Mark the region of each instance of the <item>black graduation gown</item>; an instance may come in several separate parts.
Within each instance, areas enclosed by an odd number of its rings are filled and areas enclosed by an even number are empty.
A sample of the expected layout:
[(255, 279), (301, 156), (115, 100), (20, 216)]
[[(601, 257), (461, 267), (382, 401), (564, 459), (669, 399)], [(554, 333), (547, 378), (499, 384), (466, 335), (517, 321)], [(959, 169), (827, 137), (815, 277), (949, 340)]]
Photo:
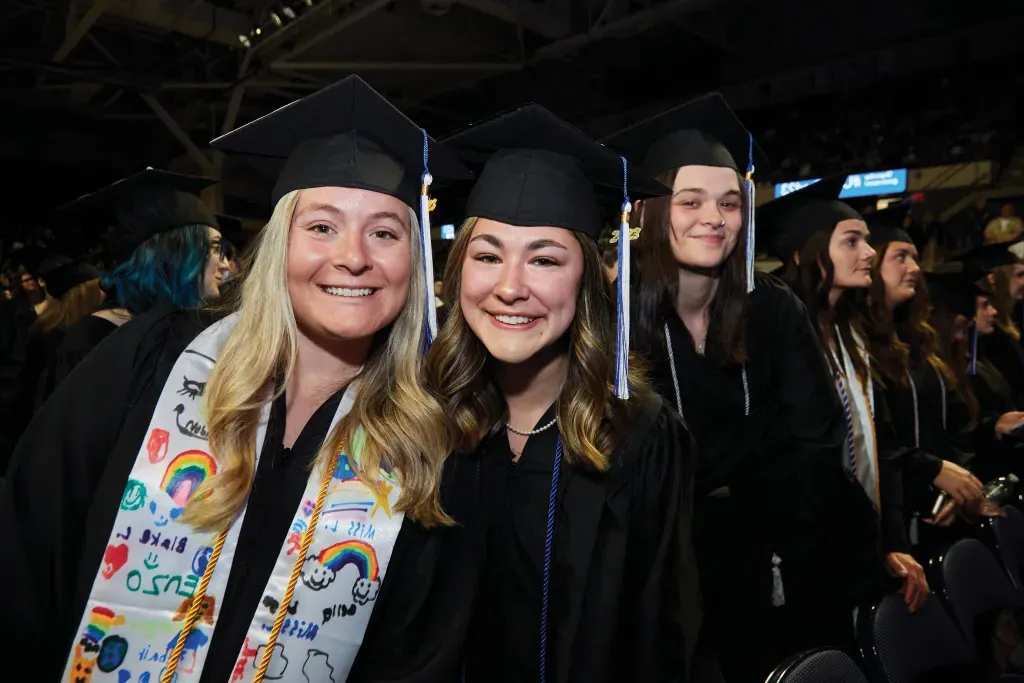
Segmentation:
[[(803, 304), (775, 277), (758, 273), (756, 287), (751, 295), (746, 332), (748, 360), (746, 364), (751, 413), (747, 417), (741, 367), (698, 355), (683, 323), (674, 313), (668, 316), (684, 417), (698, 448), (694, 534), (707, 622), (700, 649), (716, 652), (724, 674), (729, 681), (763, 680), (774, 666), (795, 651), (817, 645), (852, 645), (851, 607), (882, 592), (885, 581), (878, 544), (879, 532), (873, 506), (859, 485), (848, 478), (841, 467), (845, 424), (842, 409), (819, 341)], [(669, 360), (654, 358), (654, 376), (659, 392), (673, 406), (676, 401)], [(778, 556), (786, 606), (772, 606), (773, 555)], [(728, 486), (729, 498), (709, 497), (712, 490)]]
[(95, 315), (87, 315), (69, 328), (63, 338), (46, 370), (37, 403), (41, 405), (55, 389), (88, 354), (118, 327), (115, 323)]
[[(613, 455), (611, 471), (600, 476), (562, 465), (559, 475), (548, 615), (546, 680), (552, 683), (617, 683), (621, 681), (685, 681), (700, 618), (696, 568), (690, 542), (692, 463), (689, 437), (676, 416), (658, 400), (635, 418), (626, 443)], [(514, 465), (504, 430), (484, 441), (475, 453), (458, 457), (480, 468), (481, 490), (488, 524), (485, 568), (473, 626), (467, 645), (467, 682), (476, 683), (538, 681), (541, 617), (541, 592), (549, 496), (558, 432), (553, 428), (530, 437), (518, 463)], [(545, 424), (554, 417), (553, 407), (537, 424)]]
[[(15, 629), (5, 629), (5, 641), (21, 651), (38, 653), (34, 679), (55, 682), (63, 668), (115, 518), (124, 487), (161, 390), (177, 357), (210, 320), (199, 320), (195, 314), (162, 309), (137, 318), (96, 347), (38, 413), (21, 440), (0, 498), (0, 538), (10, 557), (0, 568), (0, 580), (18, 589), (4, 592), (0, 606), (19, 617)], [(469, 536), (476, 497), (462, 494), (448, 505), (452, 489), (475, 491), (475, 477), (463, 483), (454, 465), (447, 467), (442, 492), (448, 511), (462, 526), (426, 530), (407, 518), (403, 524), (360, 651), (348, 681), (450, 681), (457, 675), (460, 644), (469, 618), (477, 571)], [(243, 560), (233, 564), (201, 682), (221, 683), (229, 679), (253, 613), (261, 607), (262, 592), (302, 496), (313, 456), (324, 438), (342, 392), (317, 409), (290, 451), (282, 446), (284, 397), (274, 403), (263, 451), (236, 552)]]
[[(1018, 398), (1018, 393), (998, 367), (984, 355), (982, 350), (977, 358), (976, 374), (970, 377), (972, 388), (979, 405), (980, 414), (978, 427), (974, 432), (976, 453), (972, 462), (974, 471), (983, 482), (1013, 472), (1019, 476), (1024, 475), (1024, 470), (1021, 466), (1020, 456), (1024, 454), (1024, 439), (998, 435), (994, 426), (1002, 414), (1024, 409), (1024, 405)], [(979, 349), (985, 348), (979, 343)]]

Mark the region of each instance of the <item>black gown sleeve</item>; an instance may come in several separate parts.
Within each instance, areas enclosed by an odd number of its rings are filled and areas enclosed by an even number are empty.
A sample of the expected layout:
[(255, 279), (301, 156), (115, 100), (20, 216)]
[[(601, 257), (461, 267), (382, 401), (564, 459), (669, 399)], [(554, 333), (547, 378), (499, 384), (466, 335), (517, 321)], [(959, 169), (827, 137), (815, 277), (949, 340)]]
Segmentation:
[[(910, 545), (905, 517), (904, 492), (904, 466), (916, 458), (921, 458), (925, 462), (923, 453), (918, 449), (899, 445), (884, 391), (880, 391), (876, 382), (874, 392), (874, 424), (878, 462), (878, 476), (881, 510), (881, 544), (884, 553), (898, 552), (910, 553)], [(928, 466), (913, 465), (909, 468), (916, 476), (920, 476), (919, 472), (926, 471)], [(921, 484), (921, 480), (916, 480), (915, 485)], [(941, 460), (936, 459), (941, 466)]]
[(695, 458), (689, 433), (670, 410), (662, 408), (655, 424), (640, 448), (632, 478), (631, 536), (636, 539), (645, 573), (638, 578), (638, 598), (634, 603), (631, 624), (623, 630), (632, 640), (621, 651), (633, 653), (635, 681), (686, 682), (701, 621), (699, 588), (696, 561), (692, 540), (692, 510)]
[[(153, 329), (145, 324), (126, 325), (95, 349), (55, 392), (35, 416), (18, 443), (0, 495), (0, 543), (6, 550), (6, 560), (0, 564), (0, 582), (13, 588), (0, 595), (0, 609), (19, 616), (20, 626), (7, 635), (7, 642), (18, 651), (35, 651), (43, 643), (55, 641), (53, 617), (74, 602), (86, 529), (85, 524), (98, 486), (136, 389), (153, 369), (146, 355), (158, 347)], [(61, 662), (65, 653), (52, 652)]]
[[(760, 417), (756, 411), (748, 420), (762, 419), (776, 424), (755, 426), (747, 431), (752, 439), (773, 431), (783, 433), (783, 447), (773, 453), (770, 464), (740, 472), (729, 484), (732, 499), (756, 525), (758, 519), (775, 525), (782, 520), (797, 528), (815, 524), (821, 501), (815, 492), (823, 492), (821, 482), (835, 481), (834, 474), (841, 471), (843, 438), (845, 431), (842, 409), (830, 374), (826, 365), (824, 352), (803, 304), (789, 290), (777, 284), (772, 299), (775, 329), (755, 330), (759, 338), (751, 338), (751, 343), (769, 344), (773, 348), (771, 374), (775, 383), (766, 401), (775, 404)], [(761, 453), (764, 444), (751, 443), (743, 445), (752, 453)]]

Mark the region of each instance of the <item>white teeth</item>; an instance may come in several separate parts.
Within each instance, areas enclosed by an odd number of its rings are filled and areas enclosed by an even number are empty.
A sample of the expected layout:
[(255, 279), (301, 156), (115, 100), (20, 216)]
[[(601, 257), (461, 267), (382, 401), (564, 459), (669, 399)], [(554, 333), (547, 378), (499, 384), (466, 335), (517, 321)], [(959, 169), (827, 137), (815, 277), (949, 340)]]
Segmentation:
[(535, 318), (520, 316), (494, 315), (495, 319), (505, 324), (516, 325), (531, 323)]
[(358, 289), (331, 287), (322, 287), (322, 290), (331, 295), (345, 297), (358, 297), (369, 296), (375, 291), (370, 288), (362, 288)]

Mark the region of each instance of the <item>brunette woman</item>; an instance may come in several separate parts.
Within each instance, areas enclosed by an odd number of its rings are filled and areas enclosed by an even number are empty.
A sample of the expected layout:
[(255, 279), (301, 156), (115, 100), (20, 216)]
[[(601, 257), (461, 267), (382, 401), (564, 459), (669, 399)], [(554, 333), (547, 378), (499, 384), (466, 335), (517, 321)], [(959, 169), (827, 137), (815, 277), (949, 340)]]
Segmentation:
[[(918, 260), (918, 250), (901, 226), (908, 207), (900, 206), (867, 216), (871, 245), (876, 251), (872, 269), (872, 281), (862, 307), (861, 319), (870, 352), (879, 376), (874, 389), (884, 395), (897, 445), (906, 449), (902, 469), (905, 510), (911, 540), (919, 558), (926, 559), (936, 551), (942, 535), (920, 528), (920, 519), (934, 525), (946, 525), (954, 520), (954, 505), (977, 509), (983, 501), (982, 483), (962, 465), (971, 452), (970, 434), (974, 426), (968, 407), (957, 392), (958, 378), (940, 354), (939, 335), (928, 321), (932, 306)], [(933, 512), (937, 490), (947, 493), (951, 499), (944, 508)]]
[(544, 109), (533, 104), (477, 124), (444, 140), (483, 168), (466, 204), (468, 217), (452, 246), (444, 279), (445, 299), (452, 308), (428, 359), (431, 382), (441, 397), (460, 459), (478, 468), (487, 521), (486, 564), (474, 629), (467, 645), (466, 679), (472, 683), (546, 681), (593, 683), (629, 681), (685, 681), (699, 617), (695, 568), (689, 538), (692, 465), (688, 436), (673, 412), (647, 386), (637, 367), (624, 367), (624, 330), (617, 336), (611, 290), (596, 243), (602, 223), (598, 194), (611, 195), (614, 206), (622, 206), (624, 190), (639, 198), (667, 192), (664, 187)]
[(808, 308), (814, 327), (825, 346), (825, 355), (846, 415), (846, 436), (842, 462), (848, 474), (859, 482), (873, 504), (880, 523), (882, 549), (890, 574), (901, 579), (901, 590), (911, 611), (920, 607), (930, 593), (921, 565), (910, 555), (911, 549), (903, 516), (901, 462), (906, 450), (899, 447), (884, 400), (874, 390), (875, 385), (865, 335), (857, 315), (853, 294), (871, 286), (871, 268), (875, 253), (868, 242), (869, 232), (862, 216), (838, 198), (846, 180), (845, 174), (820, 181), (764, 206), (759, 212), (763, 232), (771, 236), (771, 248), (785, 264), (784, 278)]
[[(762, 680), (791, 653), (819, 645), (853, 646), (851, 611), (860, 598), (845, 592), (854, 579), (835, 581), (851, 571), (850, 553), (837, 548), (833, 538), (844, 538), (852, 545), (857, 534), (839, 530), (849, 512), (836, 502), (844, 497), (860, 503), (868, 539), (873, 536), (870, 507), (841, 471), (843, 416), (818, 340), (802, 303), (777, 279), (747, 270), (753, 252), (744, 169), (766, 164), (744, 127), (718, 94), (711, 94), (626, 129), (605, 140), (610, 147), (643, 160), (643, 168), (672, 189), (672, 196), (641, 201), (632, 219), (640, 229), (634, 274), (636, 284), (632, 317), (635, 345), (651, 363), (657, 389), (683, 415), (699, 449), (695, 509), (695, 539), (706, 618), (700, 655), (715, 655), (729, 681)], [(869, 542), (860, 562), (881, 566)]]
[[(0, 499), (0, 537), (10, 556), (0, 571), (7, 590), (0, 606), (19, 617), (19, 628), (5, 634), (9, 646), (35, 654), (32, 677), (38, 680), (187, 682), (440, 681), (454, 679), (476, 574), (468, 544), (468, 518), (457, 504), (443, 509), (439, 487), (447, 443), (442, 410), (420, 381), (430, 301), (417, 212), (431, 176), (467, 177), (466, 169), (361, 80), (351, 77), (238, 129), (212, 144), (224, 152), (256, 155), (281, 167), (273, 192), (274, 214), (261, 234), (235, 312), (207, 327), (192, 312), (154, 311), (113, 332), (59, 388), (29, 426)], [(453, 489), (472, 488), (475, 479), (452, 481)]]

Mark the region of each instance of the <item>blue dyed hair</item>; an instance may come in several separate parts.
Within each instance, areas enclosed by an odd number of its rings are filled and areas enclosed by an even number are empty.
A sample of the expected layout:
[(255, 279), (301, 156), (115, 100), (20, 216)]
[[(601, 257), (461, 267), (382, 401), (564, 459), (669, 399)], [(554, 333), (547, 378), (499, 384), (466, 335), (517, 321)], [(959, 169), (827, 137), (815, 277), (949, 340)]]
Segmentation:
[(189, 225), (161, 232), (145, 241), (133, 251), (130, 257), (102, 279), (102, 287), (119, 305), (135, 315), (169, 304), (184, 309), (196, 307), (201, 303), (203, 295), (202, 281), (210, 254), (211, 244), (208, 227), (204, 225)]

